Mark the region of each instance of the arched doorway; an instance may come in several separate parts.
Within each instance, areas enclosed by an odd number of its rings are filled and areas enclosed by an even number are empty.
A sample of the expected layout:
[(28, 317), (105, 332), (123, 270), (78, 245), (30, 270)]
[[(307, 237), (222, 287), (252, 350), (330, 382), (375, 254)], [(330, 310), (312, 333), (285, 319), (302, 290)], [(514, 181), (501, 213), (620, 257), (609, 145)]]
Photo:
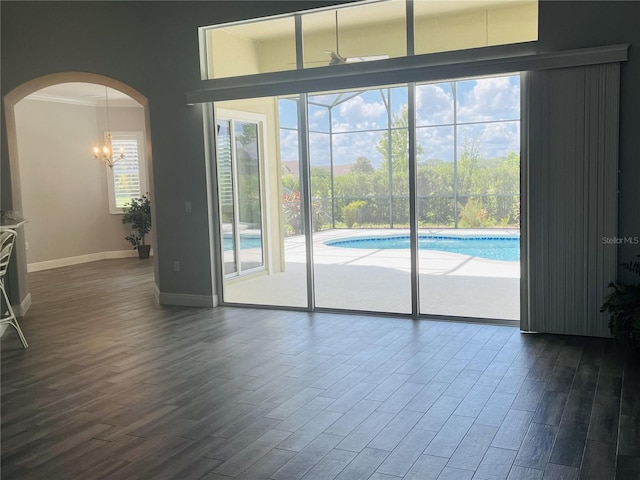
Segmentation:
[[(28, 96), (45, 88), (60, 84), (73, 83), (80, 83), (100, 85), (120, 92), (137, 102), (143, 108), (144, 136), (145, 153), (144, 158), (148, 175), (148, 190), (153, 196), (153, 171), (148, 104), (148, 99), (138, 91), (127, 84), (106, 76), (83, 72), (65, 72), (42, 76), (24, 83), (7, 94), (4, 99), (9, 159), (9, 171), (4, 174), (10, 173), (11, 195), (11, 210), (18, 211), (23, 211), (23, 194), (21, 186), (20, 165), (16, 119), (16, 105)], [(24, 241), (18, 242), (15, 249), (15, 260), (12, 265), (9, 278), (11, 303), (16, 306), (15, 311), (19, 316), (24, 314), (29, 307), (31, 301), (28, 289), (27, 274), (27, 262), (26, 247)], [(156, 266), (155, 268), (156, 283), (158, 276)]]

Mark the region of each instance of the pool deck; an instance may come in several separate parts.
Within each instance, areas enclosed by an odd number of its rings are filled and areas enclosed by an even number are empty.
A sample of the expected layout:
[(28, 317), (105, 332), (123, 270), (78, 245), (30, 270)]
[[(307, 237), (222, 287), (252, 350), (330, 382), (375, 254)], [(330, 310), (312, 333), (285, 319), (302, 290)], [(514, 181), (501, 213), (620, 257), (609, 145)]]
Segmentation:
[[(407, 229), (337, 229), (313, 233), (313, 246), (315, 266), (316, 305), (320, 307), (395, 313), (410, 313), (410, 252), (406, 249), (383, 249), (349, 248), (326, 245), (325, 241), (356, 237), (408, 235)], [(519, 320), (520, 263), (494, 260), (434, 250), (419, 250), (419, 283), (422, 314)], [(225, 282), (225, 298), (227, 302), (271, 305), (306, 306), (306, 250), (303, 236), (285, 238), (285, 272), (260, 275)], [(420, 229), (419, 234), (470, 236), (518, 235), (518, 230)]]

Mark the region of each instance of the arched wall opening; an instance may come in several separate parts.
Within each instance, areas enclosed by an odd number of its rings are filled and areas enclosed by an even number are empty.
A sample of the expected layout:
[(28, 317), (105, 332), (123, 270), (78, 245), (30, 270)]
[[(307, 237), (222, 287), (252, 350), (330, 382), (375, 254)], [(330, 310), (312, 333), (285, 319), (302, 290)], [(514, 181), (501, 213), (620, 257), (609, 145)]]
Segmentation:
[[(99, 85), (111, 89), (116, 90), (129, 97), (142, 107), (144, 158), (148, 180), (147, 189), (153, 199), (154, 190), (152, 154), (148, 105), (148, 99), (138, 91), (126, 84), (112, 78), (97, 74), (82, 72), (66, 72), (42, 76), (24, 83), (7, 94), (4, 99), (11, 188), (10, 204), (2, 207), (19, 212), (23, 211), (24, 202), (21, 178), (20, 155), (18, 137), (18, 127), (16, 119), (16, 105), (29, 96), (45, 88), (66, 83), (83, 83)], [(11, 302), (17, 315), (24, 315), (31, 303), (27, 278), (27, 258), (25, 240), (24, 227), (19, 227), (18, 232), (23, 240), (17, 242), (15, 249), (15, 256), (9, 272), (9, 285)], [(156, 283), (158, 283), (157, 260), (154, 264), (154, 272)], [(64, 220), (64, 212), (60, 212), (60, 221), (73, 223), (73, 219)], [(87, 156), (90, 160), (90, 149), (91, 145), (87, 145)], [(155, 212), (152, 207), (153, 222), (155, 225)]]

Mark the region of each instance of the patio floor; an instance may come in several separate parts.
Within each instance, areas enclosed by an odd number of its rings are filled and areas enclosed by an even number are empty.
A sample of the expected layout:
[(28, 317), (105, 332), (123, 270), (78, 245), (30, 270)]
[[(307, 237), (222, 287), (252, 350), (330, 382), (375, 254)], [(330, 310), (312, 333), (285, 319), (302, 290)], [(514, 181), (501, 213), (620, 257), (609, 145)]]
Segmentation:
[[(374, 249), (348, 248), (325, 245), (326, 241), (349, 237), (401, 235), (409, 232), (401, 229), (384, 230), (340, 229), (313, 233), (313, 244), (315, 269), (316, 307), (395, 313), (411, 313), (410, 283), (410, 258), (408, 249)], [(493, 260), (434, 250), (419, 250), (420, 311), (424, 314), (515, 320), (520, 318), (520, 263)], [(307, 302), (306, 283), (306, 252), (303, 235), (285, 239), (285, 271), (281, 273), (254, 275), (225, 281), (224, 300), (230, 303), (294, 306), (305, 307)], [(486, 230), (423, 230), (419, 234), (432, 234), (454, 233), (458, 235), (488, 234)], [(516, 235), (518, 230), (491, 230), (491, 235)]]

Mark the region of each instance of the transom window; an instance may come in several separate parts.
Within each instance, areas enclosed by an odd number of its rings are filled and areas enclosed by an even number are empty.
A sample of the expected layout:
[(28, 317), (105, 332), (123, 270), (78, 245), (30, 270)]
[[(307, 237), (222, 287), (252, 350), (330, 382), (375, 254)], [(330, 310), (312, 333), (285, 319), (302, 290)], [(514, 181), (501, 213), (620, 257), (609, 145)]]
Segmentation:
[[(343, 6), (201, 28), (204, 54), (203, 79), (215, 79), (255, 74), (321, 67), (380, 60), (416, 55), (533, 41), (538, 39), (538, 0), (459, 0), (446, 2), (435, 0), (384, 0), (353, 3)], [(302, 62), (299, 66), (296, 45), (302, 45)], [(296, 19), (300, 19), (301, 29), (296, 33)]]

